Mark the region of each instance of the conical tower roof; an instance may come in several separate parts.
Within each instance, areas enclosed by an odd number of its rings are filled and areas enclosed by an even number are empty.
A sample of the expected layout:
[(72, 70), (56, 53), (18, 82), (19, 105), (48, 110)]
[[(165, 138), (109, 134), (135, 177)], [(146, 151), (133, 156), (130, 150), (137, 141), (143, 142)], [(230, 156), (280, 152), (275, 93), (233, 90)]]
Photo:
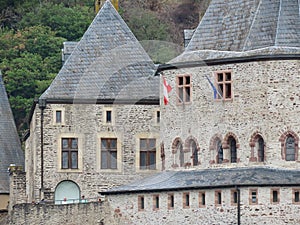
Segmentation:
[(43, 99), (51, 99), (62, 100), (66, 99), (81, 100), (101, 100), (108, 101), (112, 100), (125, 101), (138, 101), (142, 99), (159, 99), (159, 81), (157, 77), (154, 77), (155, 71), (155, 65), (121, 17), (110, 2), (106, 1), (66, 62), (50, 86), (41, 97)]
[(184, 53), (185, 57), (193, 53), (201, 55), (198, 51), (202, 51), (202, 56), (209, 58), (220, 58), (227, 55), (232, 56), (235, 54), (245, 55), (254, 54), (273, 54), (300, 53), (300, 2), (296, 0), (213, 0), (212, 1), (204, 16), (196, 29), (192, 38)]
[(22, 150), (18, 134), (16, 129), (14, 120), (12, 112), (10, 106), (5, 88), (3, 82), (1, 74), (0, 75), (0, 131), (1, 129), (0, 136), (0, 193), (9, 193), (9, 176), (8, 169), (10, 164), (14, 164), (18, 166), (24, 166), (24, 154)]

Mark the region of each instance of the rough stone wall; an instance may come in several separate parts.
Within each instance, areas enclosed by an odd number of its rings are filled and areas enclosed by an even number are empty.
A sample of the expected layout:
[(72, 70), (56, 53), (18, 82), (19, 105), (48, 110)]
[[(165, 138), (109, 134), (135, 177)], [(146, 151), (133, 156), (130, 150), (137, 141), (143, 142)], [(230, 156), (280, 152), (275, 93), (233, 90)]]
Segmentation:
[[(300, 74), (300, 60), (278, 60), (276, 61), (268, 61), (252, 62), (210, 66), (206, 66), (183, 69), (164, 71), (164, 75), (169, 83), (173, 87), (173, 91), (169, 94), (170, 102), (167, 106), (161, 105), (161, 137), (165, 144), (166, 160), (166, 168), (171, 169), (174, 162), (178, 162), (178, 156), (172, 155), (172, 143), (177, 138), (181, 138), (185, 149), (187, 149), (185, 141), (192, 137), (195, 139), (199, 147), (198, 156), (200, 163), (199, 168), (218, 167), (225, 167), (246, 166), (258, 164), (266, 164), (278, 167), (299, 168), (299, 160), (289, 162), (282, 159), (280, 137), (286, 133), (292, 131), (299, 137), (300, 133), (299, 119), (300, 100), (299, 96)], [(209, 163), (216, 158), (216, 152), (210, 151), (210, 146), (212, 139), (216, 136), (220, 137), (224, 144), (226, 135), (231, 133), (236, 136), (238, 148), (237, 153), (238, 163), (224, 163), (220, 165)], [(232, 70), (233, 101), (217, 101), (213, 99), (213, 92), (205, 76), (209, 76), (213, 82), (213, 73), (222, 70)], [(191, 95), (192, 103), (181, 105), (176, 104), (176, 76), (181, 74), (191, 74), (192, 91)], [(251, 136), (256, 133), (260, 133), (265, 142), (265, 163), (254, 163), (250, 162), (251, 152), (250, 142)], [(191, 153), (187, 152), (188, 157), (186, 157), (185, 162), (192, 162)], [(224, 151), (225, 156), (229, 154)]]
[[(131, 105), (108, 105), (84, 104), (47, 104), (44, 114), (44, 186), (49, 196), (53, 195), (56, 186), (63, 180), (71, 180), (77, 183), (80, 188), (81, 194), (88, 198), (92, 198), (99, 197), (98, 192), (113, 186), (124, 184), (154, 173), (160, 171), (159, 126), (156, 122), (156, 112), (159, 106)], [(33, 173), (33, 175), (27, 175), (27, 181), (30, 186), (29, 193), (29, 200), (38, 200), (38, 196), (40, 185), (40, 167), (41, 163), (40, 158), (40, 110), (37, 105), (34, 115), (31, 122), (31, 134), (27, 142), (26, 149), (29, 150), (26, 159), (28, 172)], [(138, 171), (136, 162), (137, 150), (139, 147), (138, 141), (140, 137), (150, 138), (153, 137), (157, 138), (157, 170), (151, 171)], [(100, 137), (116, 137), (120, 143), (120, 150), (121, 156), (118, 162), (118, 170), (106, 170), (100, 169), (99, 155), (100, 153)], [(79, 170), (61, 170), (60, 141), (61, 137), (78, 137), (79, 143)], [(63, 121), (61, 124), (55, 124), (54, 119), (55, 109), (63, 110)], [(106, 123), (104, 114), (106, 109), (112, 110), (113, 119), (111, 123)]]
[(27, 202), (26, 191), (26, 176), (24, 171), (23, 173), (23, 168), (19, 168), (14, 166), (11, 166), (10, 169), (10, 187), (9, 206), (9, 210), (11, 210), (14, 204), (21, 203)]
[[(221, 225), (237, 224), (237, 205), (232, 205), (231, 194), (232, 189), (209, 189), (205, 190), (190, 190), (171, 192), (148, 193), (116, 195), (108, 196), (109, 202), (114, 212), (114, 216), (120, 224), (145, 224), (149, 225), (160, 224), (170, 225), (177, 224), (206, 224)], [(292, 203), (292, 188), (279, 188), (280, 192), (280, 199), (278, 204), (271, 204), (270, 195), (270, 188), (265, 187), (241, 188), (241, 206), (240, 211), (241, 215), (240, 220), (241, 224), (245, 225), (276, 224), (280, 225), (287, 224), (300, 224), (300, 219), (299, 215), (300, 209), (298, 205)], [(258, 203), (253, 205), (249, 204), (249, 191), (254, 188), (257, 188)], [(215, 205), (215, 190), (221, 190), (222, 196), (222, 205)], [(138, 196), (144, 195), (145, 207), (143, 211), (138, 211)], [(183, 193), (190, 193), (190, 206), (183, 208)], [(174, 209), (168, 209), (168, 193), (174, 193)], [(205, 192), (206, 200), (205, 207), (199, 206), (199, 192)], [(153, 195), (159, 195), (159, 209), (154, 209)]]
[(21, 204), (15, 205), (12, 211), (11, 211), (9, 219), (4, 223), (7, 225), (25, 225), (32, 224), (55, 225), (65, 224), (68, 225), (83, 225), (81, 224), (106, 225), (110, 224), (112, 225), (116, 224), (113, 217), (111, 216), (111, 212), (109, 206), (105, 202), (100, 203), (95, 202), (91, 203), (76, 204), (62, 205), (35, 204)]

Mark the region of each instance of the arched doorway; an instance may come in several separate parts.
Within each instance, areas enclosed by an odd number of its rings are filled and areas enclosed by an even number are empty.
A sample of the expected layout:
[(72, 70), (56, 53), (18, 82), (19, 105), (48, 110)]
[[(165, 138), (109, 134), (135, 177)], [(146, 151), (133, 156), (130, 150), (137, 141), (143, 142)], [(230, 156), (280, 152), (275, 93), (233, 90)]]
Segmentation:
[(80, 198), (80, 189), (78, 185), (75, 182), (68, 180), (64, 181), (63, 181), (58, 184), (55, 190), (55, 204), (63, 204), (78, 203)]

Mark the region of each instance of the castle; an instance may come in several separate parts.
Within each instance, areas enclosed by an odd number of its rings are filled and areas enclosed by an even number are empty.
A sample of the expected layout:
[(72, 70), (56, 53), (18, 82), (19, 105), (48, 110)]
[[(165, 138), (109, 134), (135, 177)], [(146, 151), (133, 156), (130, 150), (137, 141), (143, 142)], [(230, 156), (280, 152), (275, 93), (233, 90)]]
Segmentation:
[[(300, 224), (299, 130), (300, 28), (300, 5), (298, 0), (240, 0), (230, 1), (212, 0), (202, 20), (194, 31), (184, 52), (167, 64), (156, 67), (109, 1), (105, 3), (51, 85), (36, 103), (31, 115), (30, 134), (26, 142), (25, 156), (26, 190), (24, 202), (36, 202), (43, 201), (71, 207), (72, 203), (105, 202), (100, 211), (109, 214), (93, 224), (272, 224)], [(89, 208), (90, 217), (99, 212), (97, 207)], [(59, 224), (52, 221), (46, 224)]]

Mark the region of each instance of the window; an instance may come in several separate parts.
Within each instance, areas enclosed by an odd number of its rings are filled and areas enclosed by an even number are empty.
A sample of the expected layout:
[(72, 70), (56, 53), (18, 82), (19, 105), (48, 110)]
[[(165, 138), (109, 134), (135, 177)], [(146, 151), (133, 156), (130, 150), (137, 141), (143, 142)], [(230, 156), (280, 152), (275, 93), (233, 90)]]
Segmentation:
[(292, 197), (294, 205), (295, 204), (300, 204), (300, 190), (298, 189), (293, 189), (293, 197)]
[(231, 190), (231, 205), (236, 205), (238, 202), (238, 192), (236, 190), (235, 188), (235, 190)]
[(62, 138), (62, 158), (61, 156), (62, 162), (62, 169), (78, 169), (78, 139), (76, 138)]
[(271, 203), (276, 204), (280, 203), (279, 202), (279, 189), (271, 189)]
[(206, 203), (205, 198), (205, 192), (199, 192), (199, 207), (204, 207)]
[(222, 144), (220, 140), (218, 140), (217, 147), (217, 163), (220, 164), (222, 163), (224, 158), (223, 157), (223, 151)]
[(264, 150), (265, 152), (264, 147), (264, 141), (262, 137), (259, 137), (257, 140), (257, 145), (256, 143), (257, 147), (258, 159), (259, 162), (263, 162), (264, 160)]
[(190, 206), (190, 194), (188, 193), (183, 193), (183, 208), (189, 208)]
[(56, 123), (62, 123), (62, 111), (61, 110), (57, 110), (55, 114), (55, 119)]
[(229, 143), (230, 150), (231, 156), (231, 163), (236, 163), (237, 161), (237, 153), (236, 140), (232, 137), (230, 137), (228, 141)]
[(156, 169), (156, 139), (152, 138), (149, 139), (143, 138), (141, 139), (140, 140), (140, 169)]
[(178, 142), (177, 148), (177, 152), (179, 152), (179, 159), (180, 167), (183, 167), (184, 165), (184, 154), (183, 147), (181, 142)]
[(101, 138), (101, 169), (117, 169), (117, 139), (115, 138)]
[(159, 208), (159, 195), (153, 195), (153, 210), (158, 210)]
[(156, 111), (156, 123), (160, 123), (160, 111)]
[(106, 123), (111, 123), (112, 121), (112, 111), (111, 110), (107, 110), (106, 113)]
[(189, 103), (191, 100), (191, 79), (190, 75), (181, 75), (177, 76), (177, 93), (178, 97), (177, 97), (179, 105), (180, 104), (185, 103)]
[(145, 208), (145, 203), (144, 196), (138, 196), (138, 211), (143, 211)]
[[(223, 96), (223, 100), (231, 100), (232, 98), (232, 75), (231, 71), (220, 71), (215, 73), (216, 78), (217, 86), (219, 93)], [(217, 96), (219, 100), (221, 98), (218, 94)]]
[(286, 148), (285, 155), (286, 153), (285, 157), (286, 161), (295, 161), (295, 152), (296, 154), (295, 147), (295, 141), (294, 137), (290, 136), (288, 136), (285, 143), (285, 150)]
[(222, 196), (221, 191), (215, 191), (215, 205), (216, 205), (218, 206), (222, 204)]
[(194, 140), (190, 140), (189, 146), (192, 153), (193, 165), (193, 166), (197, 166), (199, 164), (198, 155), (198, 151), (197, 146)]
[(250, 189), (249, 192), (249, 204), (253, 204), (251, 205), (256, 204), (258, 203), (257, 194), (257, 189)]
[(172, 193), (173, 194), (168, 194), (168, 209), (174, 209), (174, 194)]

